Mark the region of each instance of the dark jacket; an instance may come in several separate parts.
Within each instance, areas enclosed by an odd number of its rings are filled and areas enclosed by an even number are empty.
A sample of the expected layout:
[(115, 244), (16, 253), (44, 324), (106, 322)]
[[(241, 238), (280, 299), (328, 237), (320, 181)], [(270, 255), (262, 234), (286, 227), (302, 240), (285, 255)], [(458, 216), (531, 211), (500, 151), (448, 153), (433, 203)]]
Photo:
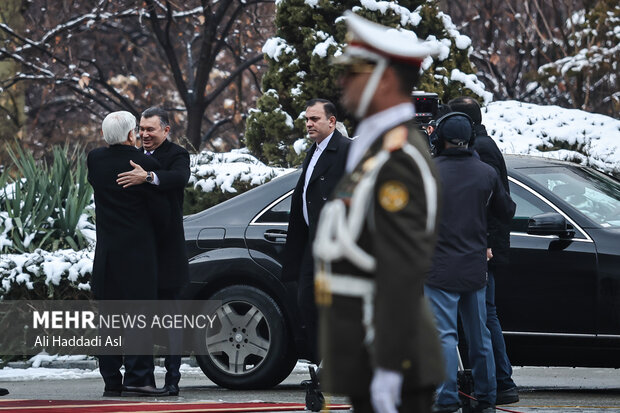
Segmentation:
[(160, 167), (158, 161), (131, 146), (119, 145), (92, 150), (87, 156), (88, 179), (94, 190), (97, 240), (92, 275), (92, 291), (96, 299), (139, 299), (148, 300), (157, 298), (156, 227), (165, 231), (170, 214), (170, 208), (167, 198), (150, 185), (145, 184), (124, 188), (116, 183), (118, 173), (132, 170), (129, 161), (133, 161), (147, 170), (153, 170)]
[[(153, 170), (161, 182), (156, 188), (168, 198), (171, 207), (170, 216), (170, 223), (167, 233), (158, 240), (158, 263), (159, 269), (158, 286), (159, 290), (166, 290), (173, 295), (181, 291), (189, 281), (189, 273), (183, 226), (183, 209), (184, 189), (190, 177), (189, 154), (185, 149), (169, 141), (165, 140), (151, 155), (160, 162), (161, 168)], [(168, 296), (164, 298), (172, 298)]]
[(302, 171), (292, 196), (287, 239), (283, 256), (282, 279), (287, 281), (298, 280), (301, 271), (313, 272), (311, 245), (315, 234), (320, 211), (335, 187), (343, 175), (346, 164), (348, 151), (351, 140), (342, 136), (336, 129), (325, 150), (321, 155), (315, 166), (307, 188), (306, 198), (309, 222), (307, 226), (303, 214), (302, 197), (306, 171), (316, 147), (316, 142), (309, 149), (302, 165)]
[[(346, 258), (333, 262), (331, 266), (332, 273), (373, 280), (375, 288), (373, 311), (374, 341), (367, 346), (363, 343), (365, 332), (363, 325), (363, 304), (360, 298), (333, 294), (329, 303), (319, 303), (321, 322), (321, 353), (324, 359), (321, 383), (326, 391), (357, 397), (367, 397), (373, 372), (377, 366), (401, 372), (404, 377), (403, 390), (432, 387), (443, 380), (443, 358), (432, 313), (423, 296), (424, 278), (429, 269), (435, 240), (436, 208), (438, 194), (435, 187), (436, 171), (431, 161), (427, 143), (417, 130), (417, 125), (412, 121), (388, 130), (372, 144), (352, 173), (345, 175), (334, 191), (333, 197), (349, 204), (353, 193), (383, 147), (390, 151), (389, 159), (381, 166), (373, 186), (373, 196), (357, 244), (376, 259), (375, 271), (367, 272)], [(416, 161), (401, 148), (407, 140), (417, 155)]]
[[(488, 264), (490, 269), (496, 269), (501, 266), (509, 265), (510, 233), (511, 219), (501, 219), (493, 214), (490, 214), (488, 218), (488, 247), (493, 249), (493, 257)], [(481, 161), (491, 166), (495, 169), (506, 192), (510, 194), (507, 171), (506, 165), (502, 154), (493, 139), (489, 137), (485, 128), (483, 125), (475, 125), (475, 132), (476, 136), (473, 148), (479, 155)]]
[(472, 292), (486, 286), (487, 261), (486, 257), (487, 239), (487, 213), (493, 214), (503, 220), (509, 219), (514, 215), (515, 205), (505, 190), (495, 170), (475, 157), (471, 150), (451, 148), (444, 150), (434, 159), (439, 171), (441, 181), (443, 205), (440, 217), (439, 236), (433, 259), (433, 267), (426, 282), (428, 286), (454, 292)]

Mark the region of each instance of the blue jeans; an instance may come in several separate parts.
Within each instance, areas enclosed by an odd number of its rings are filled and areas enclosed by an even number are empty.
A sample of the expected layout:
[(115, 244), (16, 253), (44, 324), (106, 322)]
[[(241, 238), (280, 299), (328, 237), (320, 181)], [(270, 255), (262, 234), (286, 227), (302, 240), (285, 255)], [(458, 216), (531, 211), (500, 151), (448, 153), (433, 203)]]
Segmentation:
[(501, 326), (497, 315), (497, 311), (495, 303), (495, 282), (493, 274), (489, 271), (488, 274), (488, 282), (486, 292), (486, 300), (487, 318), (486, 325), (490, 332), (496, 369), (497, 389), (501, 391), (515, 387), (515, 384), (511, 377), (512, 375), (512, 367), (507, 355), (506, 348)]
[(435, 316), (446, 363), (446, 380), (438, 387), (436, 403), (440, 405), (447, 405), (459, 403), (457, 388), (458, 356), (457, 352), (458, 340), (457, 319), (460, 312), (465, 337), (469, 346), (469, 357), (472, 367), (475, 396), (478, 400), (494, 404), (496, 399), (496, 387), (495, 366), (492, 347), (491, 336), (486, 325), (485, 287), (476, 291), (465, 293), (452, 292), (425, 286), (425, 294), (430, 301)]

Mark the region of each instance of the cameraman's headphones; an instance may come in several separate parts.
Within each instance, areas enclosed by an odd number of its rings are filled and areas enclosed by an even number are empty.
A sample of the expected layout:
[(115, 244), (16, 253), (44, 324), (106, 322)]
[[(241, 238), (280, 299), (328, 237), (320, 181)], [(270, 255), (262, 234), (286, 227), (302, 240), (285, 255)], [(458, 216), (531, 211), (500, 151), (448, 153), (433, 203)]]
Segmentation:
[[(438, 145), (441, 149), (446, 141), (456, 145), (462, 146), (466, 146), (469, 144), (474, 142), (475, 136), (474, 124), (471, 118), (466, 114), (462, 112), (450, 112), (437, 120), (436, 123), (435, 133), (437, 134), (438, 140)], [(465, 118), (469, 122), (471, 132), (469, 136), (464, 138), (458, 138), (446, 139), (444, 130), (445, 126), (447, 120), (454, 117), (458, 117), (459, 116)]]

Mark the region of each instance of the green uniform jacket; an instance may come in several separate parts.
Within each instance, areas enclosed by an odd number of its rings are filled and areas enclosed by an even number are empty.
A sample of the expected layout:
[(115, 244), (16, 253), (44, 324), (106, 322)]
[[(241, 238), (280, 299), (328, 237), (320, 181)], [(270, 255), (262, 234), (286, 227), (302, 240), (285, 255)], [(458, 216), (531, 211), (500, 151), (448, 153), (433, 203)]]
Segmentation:
[[(322, 386), (326, 391), (355, 397), (368, 395), (373, 370), (376, 366), (402, 372), (404, 376), (403, 390), (433, 386), (441, 383), (444, 375), (443, 357), (432, 313), (423, 296), (424, 279), (429, 269), (436, 238), (436, 207), (427, 221), (427, 196), (433, 197), (437, 206), (439, 192), (426, 194), (423, 179), (423, 173), (437, 185), (435, 169), (426, 143), (413, 123), (408, 122), (387, 132), (376, 140), (352, 172), (344, 177), (336, 188), (333, 197), (343, 199), (347, 205), (354, 189), (383, 146), (390, 149), (390, 157), (381, 167), (374, 185), (374, 192), (359, 240), (358, 245), (376, 259), (376, 269), (373, 273), (364, 272), (346, 259), (331, 263), (331, 272), (368, 278), (376, 281), (373, 311), (374, 339), (370, 345), (364, 345), (365, 329), (362, 323), (363, 311), (361, 298), (333, 294), (329, 303), (318, 301), (320, 312), (320, 346), (323, 359)], [(407, 140), (420, 155), (417, 162), (401, 148)]]

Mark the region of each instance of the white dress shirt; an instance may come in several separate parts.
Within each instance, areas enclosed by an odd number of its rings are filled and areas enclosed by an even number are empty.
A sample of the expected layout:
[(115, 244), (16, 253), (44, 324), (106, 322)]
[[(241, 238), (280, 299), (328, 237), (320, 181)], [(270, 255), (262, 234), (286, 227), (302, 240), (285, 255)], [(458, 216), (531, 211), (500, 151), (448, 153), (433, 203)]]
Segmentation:
[[(150, 183), (154, 185), (159, 185), (160, 183), (159, 178), (158, 178), (156, 173), (154, 172), (152, 172), (153, 176), (153, 181)], [(145, 155), (150, 156), (153, 154), (154, 150), (152, 151), (150, 151), (144, 150)]]
[(346, 167), (346, 172), (350, 173), (360, 161), (366, 152), (378, 137), (384, 132), (398, 125), (415, 117), (415, 108), (413, 103), (403, 103), (375, 114), (361, 121), (358, 126), (355, 134), (356, 138), (351, 142)]
[(308, 165), (305, 176), (305, 181), (302, 194), (303, 214), (306, 224), (309, 225), (309, 220), (307, 207), (306, 200), (306, 194), (307, 188), (315, 166), (324, 150), (325, 150), (333, 134), (333, 132), (319, 143), (316, 147), (312, 157)]

